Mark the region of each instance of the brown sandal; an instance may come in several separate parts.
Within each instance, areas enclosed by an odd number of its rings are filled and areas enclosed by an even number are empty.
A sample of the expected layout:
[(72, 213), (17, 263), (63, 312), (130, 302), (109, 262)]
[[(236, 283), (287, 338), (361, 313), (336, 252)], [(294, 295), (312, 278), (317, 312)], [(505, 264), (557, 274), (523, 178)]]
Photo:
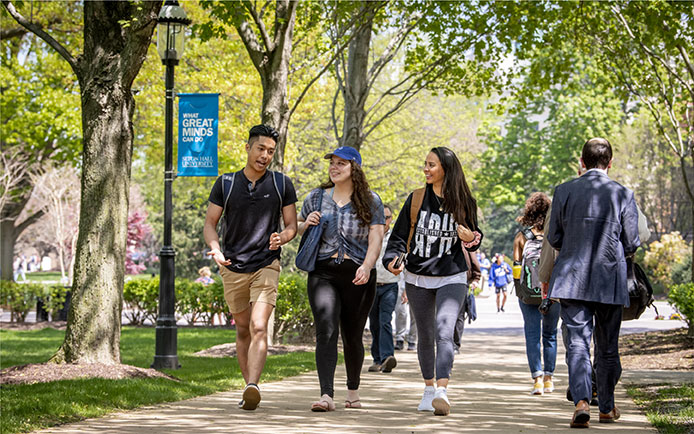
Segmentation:
[(345, 408), (362, 408), (362, 406), (360, 400), (361, 399), (357, 399), (353, 401), (347, 400), (345, 400)]

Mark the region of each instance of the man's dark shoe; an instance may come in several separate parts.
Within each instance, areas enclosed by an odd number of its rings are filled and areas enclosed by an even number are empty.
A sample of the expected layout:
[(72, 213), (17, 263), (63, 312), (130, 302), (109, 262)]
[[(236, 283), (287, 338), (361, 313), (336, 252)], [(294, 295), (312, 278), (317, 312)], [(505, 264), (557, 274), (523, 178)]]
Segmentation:
[(243, 404), (241, 408), (245, 410), (255, 410), (258, 406), (261, 399), (259, 389), (257, 385), (253, 383), (249, 383), (244, 390), (243, 395)]
[(573, 416), (570, 425), (571, 428), (589, 428), (590, 412), (590, 407), (587, 401), (581, 400), (577, 405)]
[(385, 373), (389, 373), (397, 366), (397, 362), (394, 356), (393, 357), (392, 355), (387, 357), (381, 366), (381, 372)]
[(381, 369), (381, 365), (375, 362), (368, 368), (368, 372), (379, 372)]
[(604, 413), (600, 412), (599, 415), (599, 422), (602, 423), (612, 423), (620, 418), (621, 414), (618, 408), (614, 407), (609, 413)]
[(395, 344), (394, 349), (399, 351), (403, 350), (404, 346), (404, 341), (400, 340), (397, 340)]
[(416, 349), (416, 344), (414, 343), (408, 343), (407, 351), (415, 351)]
[(599, 404), (597, 392), (595, 389), (593, 389), (592, 394), (592, 398), (590, 402), (590, 405), (593, 406), (598, 406)]

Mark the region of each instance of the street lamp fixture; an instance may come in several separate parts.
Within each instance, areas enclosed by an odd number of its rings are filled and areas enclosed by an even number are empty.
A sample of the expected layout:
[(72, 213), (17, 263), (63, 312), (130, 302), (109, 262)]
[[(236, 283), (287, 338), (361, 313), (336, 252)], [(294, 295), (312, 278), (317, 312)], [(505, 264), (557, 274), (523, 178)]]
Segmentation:
[(154, 361), (151, 368), (160, 369), (180, 369), (177, 356), (177, 328), (175, 314), (175, 252), (172, 246), (171, 236), (172, 230), (172, 185), (174, 177), (173, 168), (173, 108), (174, 96), (174, 68), (182, 57), (184, 49), (185, 37), (185, 28), (192, 22), (187, 17), (185, 12), (176, 0), (166, 0), (158, 17), (158, 26), (157, 49), (162, 61), (166, 67), (165, 144), (164, 203), (164, 236), (163, 245), (159, 255), (160, 259), (159, 309), (156, 325), (156, 341)]

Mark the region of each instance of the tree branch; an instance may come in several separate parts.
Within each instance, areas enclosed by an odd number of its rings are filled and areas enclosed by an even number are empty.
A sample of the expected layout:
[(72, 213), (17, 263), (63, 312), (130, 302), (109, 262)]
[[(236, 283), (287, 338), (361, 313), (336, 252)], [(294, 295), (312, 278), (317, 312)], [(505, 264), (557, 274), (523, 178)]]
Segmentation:
[(41, 29), (41, 27), (34, 24), (25, 19), (16, 9), (12, 2), (7, 0), (3, 0), (2, 2), (9, 14), (23, 27), (35, 34), (46, 42), (50, 46), (58, 52), (68, 63), (76, 75), (80, 78), (80, 68), (77, 59), (70, 54), (67, 49), (46, 32)]
[(263, 74), (262, 67), (266, 61), (266, 57), (260, 44), (257, 39), (256, 35), (250, 27), (250, 24), (246, 21), (242, 21), (236, 28), (239, 35), (245, 46), (254, 65), (261, 75)]
[(15, 234), (18, 236), (28, 227), (33, 224), (41, 218), (45, 213), (44, 209), (40, 209), (30, 216), (28, 217), (21, 223), (15, 227)]
[(245, 3), (248, 11), (253, 19), (261, 36), (263, 42), (265, 46), (265, 51), (268, 53), (272, 52), (276, 46), (271, 41), (268, 33), (264, 23), (258, 14), (255, 7), (255, 3), (254, 1), (252, 7), (247, 3)]

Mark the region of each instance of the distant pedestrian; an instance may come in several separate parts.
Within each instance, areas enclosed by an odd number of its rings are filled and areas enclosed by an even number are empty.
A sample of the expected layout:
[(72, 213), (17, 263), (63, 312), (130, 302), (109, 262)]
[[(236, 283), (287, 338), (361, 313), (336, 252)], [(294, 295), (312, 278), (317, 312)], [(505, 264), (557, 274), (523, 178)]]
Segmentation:
[(479, 287), (483, 290), (489, 282), (489, 275), (491, 267), (491, 263), (489, 259), (484, 252), (479, 252), (478, 256), (478, 260), (480, 267), (481, 274), (481, 278)]
[(209, 267), (205, 266), (198, 270), (199, 277), (195, 280), (195, 282), (204, 284), (202, 285), (205, 286), (214, 283), (214, 279), (211, 276), (211, 271)]
[[(264, 125), (259, 125), (251, 128), (246, 146), (247, 159), (245, 168), (235, 173), (222, 175), (216, 180), (209, 197), (209, 203), (203, 232), (205, 240), (211, 249), (208, 254), (213, 258), (219, 267), (223, 283), (225, 299), (236, 323), (236, 346), (238, 363), (246, 384), (239, 407), (245, 410), (255, 410), (261, 399), (258, 383), (267, 358), (267, 325), (276, 302), (278, 282), (280, 271), (280, 247), (293, 239), (296, 233), (296, 194), (290, 179), (283, 174), (268, 170), (277, 146), (278, 134), (274, 128)], [(216, 228), (221, 218), (224, 231), (221, 247)], [(280, 222), (284, 223), (284, 229), (280, 231)]]
[[(379, 372), (390, 373), (397, 365), (397, 361), (394, 355), (393, 332), (391, 323), (395, 306), (397, 302), (399, 277), (387, 271), (380, 260), (376, 262), (377, 279), (376, 294), (369, 316), (370, 329), (372, 337), (371, 353), (373, 358), (373, 364), (367, 369), (371, 372)], [(384, 204), (385, 229), (386, 233), (383, 239), (382, 247), (379, 259), (383, 257), (390, 235), (390, 227), (393, 217), (392, 208)]]
[(26, 282), (26, 274), (27, 264), (26, 259), (24, 255), (19, 255), (21, 256), (16, 257), (13, 265), (14, 274), (13, 272), (13, 281), (18, 282), (19, 275), (21, 276), (23, 282)]
[(507, 299), (507, 287), (512, 275), (512, 271), (509, 265), (504, 260), (504, 254), (497, 253), (494, 258), (494, 261), (491, 266), (490, 277), (490, 282), (495, 286), (497, 313), (506, 311), (504, 309)]
[[(304, 201), (299, 219), (299, 232), (303, 234), (310, 225), (324, 224), (315, 269), (308, 274), (307, 290), (316, 328), (316, 360), (321, 396), (311, 407), (311, 411), (322, 412), (335, 410), (334, 397), (334, 378), (338, 357), (338, 334), (342, 335), (347, 383), (346, 408), (361, 408), (361, 403), (359, 395), (360, 377), (364, 359), (363, 332), (376, 292), (376, 272), (375, 265), (381, 250), (385, 222), (383, 205), (379, 196), (371, 191), (361, 166), (361, 156), (355, 148), (345, 146), (338, 148), (324, 157), (329, 160), (329, 180), (311, 192)], [(320, 203), (320, 209), (314, 209)]]
[[(416, 320), (418, 335), (417, 352), (425, 387), (418, 411), (432, 411), (438, 415), (448, 415), (450, 411), (450, 402), (446, 392), (454, 357), (453, 337), (455, 324), (466, 290), (465, 286), (467, 266), (462, 249), (473, 251), (479, 247), (482, 236), (477, 224), (477, 204), (468, 186), (460, 163), (454, 152), (444, 147), (432, 148), (426, 158), (423, 170), (426, 178), (426, 187), (414, 191), (407, 199), (400, 212), (383, 259), (383, 264), (395, 275), (405, 270), (406, 292)], [(395, 264), (400, 254), (406, 254), (406, 262), (396, 269)]]
[(415, 351), (417, 339), (417, 328), (411, 306), (406, 296), (404, 276), (400, 274), (398, 282), (398, 296), (394, 312), (395, 314), (395, 350), (401, 350), (405, 349), (405, 342), (407, 342), (407, 351)]

